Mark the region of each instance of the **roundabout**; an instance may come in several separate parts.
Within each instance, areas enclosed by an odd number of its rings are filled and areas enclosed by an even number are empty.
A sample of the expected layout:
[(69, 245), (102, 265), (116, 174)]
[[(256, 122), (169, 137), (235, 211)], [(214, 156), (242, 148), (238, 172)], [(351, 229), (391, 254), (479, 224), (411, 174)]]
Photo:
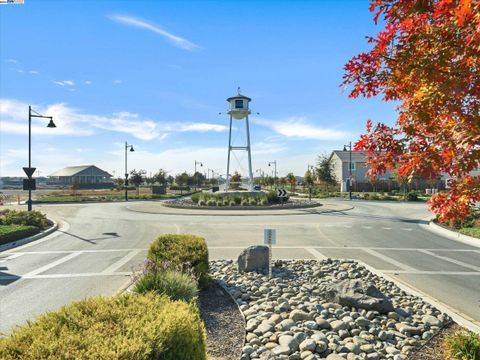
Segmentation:
[(354, 208), (350, 204), (334, 203), (318, 203), (286, 204), (282, 207), (281, 205), (277, 206), (254, 206), (216, 207), (184, 206), (176, 206), (166, 202), (149, 202), (147, 203), (137, 203), (127, 206), (127, 210), (135, 212), (153, 214), (188, 216), (260, 216), (283, 215), (303, 215), (322, 214), (352, 210)]

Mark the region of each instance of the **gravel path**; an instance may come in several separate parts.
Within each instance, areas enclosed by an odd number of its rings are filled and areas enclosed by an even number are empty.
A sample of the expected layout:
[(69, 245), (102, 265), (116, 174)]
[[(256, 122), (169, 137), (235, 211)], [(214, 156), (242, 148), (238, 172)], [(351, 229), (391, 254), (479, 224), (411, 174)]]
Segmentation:
[(232, 299), (218, 284), (213, 282), (209, 288), (199, 293), (199, 305), (202, 319), (204, 321), (207, 333), (207, 344), (209, 360), (238, 360), (240, 356), (244, 342), (245, 328), (244, 326), (245, 322), (237, 306)]
[[(224, 260), (212, 261), (210, 265), (211, 274), (223, 284), (236, 300), (246, 319), (246, 344), (243, 348), (242, 360), (259, 359), (311, 360), (318, 359), (339, 360), (371, 360), (384, 359), (405, 360), (415, 349), (420, 347), (451, 319), (419, 298), (404, 292), (394, 284), (370, 272), (354, 261), (328, 259), (323, 261), (301, 260), (277, 261), (273, 271), (273, 278), (253, 272), (239, 274), (233, 261)], [(331, 301), (328, 295), (330, 289), (341, 281), (349, 281), (349, 279), (359, 279), (372, 284), (392, 301), (393, 309), (387, 313), (340, 305)]]

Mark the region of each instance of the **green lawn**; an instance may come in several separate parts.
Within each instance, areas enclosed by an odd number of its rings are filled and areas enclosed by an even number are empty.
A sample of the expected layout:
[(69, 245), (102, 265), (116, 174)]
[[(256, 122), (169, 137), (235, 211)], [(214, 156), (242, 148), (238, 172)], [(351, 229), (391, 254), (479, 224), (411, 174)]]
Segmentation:
[(39, 232), (39, 228), (35, 226), (31, 226), (21, 225), (11, 224), (13, 225), (0, 225), (0, 245), (3, 244), (31, 236)]
[(478, 238), (480, 239), (480, 227), (469, 227), (465, 228), (462, 228), (458, 230), (460, 233), (466, 235)]

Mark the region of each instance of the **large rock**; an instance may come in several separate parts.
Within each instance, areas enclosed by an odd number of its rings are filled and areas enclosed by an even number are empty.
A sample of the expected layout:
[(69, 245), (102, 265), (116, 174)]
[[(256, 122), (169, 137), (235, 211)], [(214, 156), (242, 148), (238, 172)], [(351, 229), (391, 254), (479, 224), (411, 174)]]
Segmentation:
[(345, 280), (328, 290), (327, 295), (329, 301), (333, 301), (343, 306), (346, 306), (376, 311), (383, 314), (394, 311), (392, 302), (371, 283), (358, 279), (351, 280)]
[(251, 246), (246, 249), (242, 251), (238, 258), (238, 270), (240, 273), (244, 272), (248, 272), (255, 271), (261, 273), (268, 273), (269, 257), (269, 250), (267, 246), (258, 245), (256, 246)]

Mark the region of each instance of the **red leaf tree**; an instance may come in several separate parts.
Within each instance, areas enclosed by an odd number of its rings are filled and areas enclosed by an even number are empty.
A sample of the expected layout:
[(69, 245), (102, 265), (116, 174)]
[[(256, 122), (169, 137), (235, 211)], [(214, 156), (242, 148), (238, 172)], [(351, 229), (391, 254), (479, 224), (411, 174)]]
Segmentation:
[(480, 200), (480, 177), (469, 174), (480, 166), (480, 2), (476, 0), (372, 0), (370, 6), (376, 24), (380, 18), (385, 26), (376, 36), (367, 38), (373, 47), (371, 51), (355, 56), (346, 64), (343, 85), (350, 89), (350, 98), (380, 96), (383, 100), (396, 102), (398, 115), (395, 125), (390, 126), (380, 123), (374, 125), (368, 120), (367, 131), (355, 145), (355, 150), (368, 151), (369, 176), (373, 176), (397, 168), (400, 175), (412, 179), (415, 175), (429, 179), (436, 178), (443, 173), (450, 175), (449, 190), (433, 195), (430, 201), (430, 209), (436, 213), (440, 221), (460, 220), (470, 213), (472, 204)]

